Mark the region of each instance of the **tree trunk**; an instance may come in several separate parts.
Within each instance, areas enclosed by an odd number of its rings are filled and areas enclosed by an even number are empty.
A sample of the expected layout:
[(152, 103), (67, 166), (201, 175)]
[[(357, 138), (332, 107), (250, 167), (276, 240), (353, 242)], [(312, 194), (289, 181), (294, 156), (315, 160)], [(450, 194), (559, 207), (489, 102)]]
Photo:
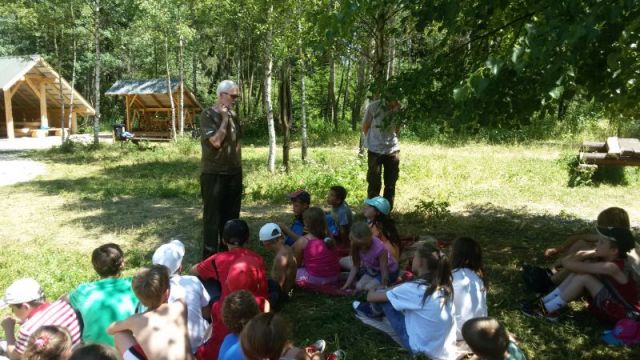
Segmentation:
[(335, 93), (335, 60), (333, 54), (331, 54), (329, 65), (329, 76), (327, 96), (327, 119), (329, 122), (334, 124), (334, 128), (337, 130), (338, 126), (336, 117), (335, 104), (336, 106)]
[(184, 55), (183, 51), (184, 45), (182, 36), (180, 36), (179, 41), (179, 59), (180, 65), (179, 63), (180, 70), (179, 68), (180, 76), (180, 88), (179, 109), (179, 133), (181, 136), (184, 135)]
[(271, 173), (275, 173), (276, 143), (276, 138), (271, 97), (272, 75), (272, 56), (271, 52), (272, 42), (272, 34), (271, 15), (273, 11), (273, 5), (269, 5), (267, 16), (267, 22), (268, 26), (267, 35), (267, 40), (265, 48), (264, 90), (264, 105), (266, 113), (269, 137), (268, 169)]
[[(70, 97), (70, 101), (68, 121), (68, 129), (67, 140), (69, 140), (72, 127), (73, 112), (74, 104), (75, 86), (76, 74), (77, 52), (77, 45), (76, 40), (74, 37), (73, 46), (73, 59), (72, 72), (71, 87), (72, 89)], [(63, 132), (64, 134), (64, 129)], [(64, 143), (64, 138), (63, 141)]]
[(356, 131), (361, 121), (361, 113), (366, 87), (365, 80), (366, 61), (366, 57), (362, 56), (358, 62), (357, 77), (356, 90), (355, 92), (352, 106), (351, 121), (352, 130)]
[(341, 75), (340, 82), (338, 88), (338, 92), (336, 97), (335, 108), (335, 121), (337, 125), (341, 119), (338, 116), (338, 110), (340, 106), (340, 96), (342, 93), (343, 88), (344, 84), (345, 71), (343, 67), (341, 66), (342, 72), (341, 70)]
[(291, 98), (290, 75), (290, 67), (289, 63), (286, 59), (282, 65), (281, 71), (279, 92), (280, 114), (280, 119), (283, 131), (283, 164), (286, 172), (289, 172), (290, 135), (291, 113)]
[(305, 70), (304, 53), (302, 45), (302, 31), (300, 19), (300, 16), (298, 16), (297, 29), (298, 27), (298, 50), (299, 54), (300, 74), (300, 90), (301, 112), (301, 158), (304, 164), (306, 163), (308, 150), (308, 142), (307, 129), (305, 95), (306, 97), (305, 88)]
[(395, 59), (395, 40), (392, 36), (389, 40), (389, 55), (388, 59), (387, 68), (386, 79), (387, 81), (394, 76), (395, 70), (394, 68), (395, 64), (394, 57)]
[(176, 120), (175, 105), (173, 97), (173, 93), (171, 85), (171, 81), (169, 63), (168, 38), (168, 33), (165, 36), (165, 57), (167, 80), (167, 93), (169, 97), (171, 110), (171, 137), (173, 141), (176, 141)]
[[(62, 74), (60, 74), (58, 79), (59, 91), (59, 96), (61, 115), (60, 119), (61, 123), (61, 144), (63, 144), (65, 139), (64, 131), (65, 105), (63, 91)], [(57, 35), (54, 34), (54, 47), (58, 63), (61, 70), (63, 68), (62, 59), (59, 50), (57, 38)], [(62, 30), (59, 35), (62, 37)]]
[(386, 11), (382, 8), (376, 16), (374, 40), (375, 46), (373, 68), (374, 92), (374, 97), (379, 96), (383, 89), (386, 82), (386, 70), (387, 61), (386, 63), (387, 49), (387, 40), (385, 31), (386, 27)]
[(94, 6), (95, 4), (94, 13), (95, 18), (94, 27), (94, 36), (96, 64), (95, 67), (95, 109), (96, 115), (95, 113), (93, 124), (94, 140), (94, 144), (98, 146), (99, 142), (100, 118), (101, 117), (100, 110), (100, 88), (101, 66), (100, 43), (100, 0), (94, 0)]
[(343, 97), (341, 113), (340, 119), (342, 120), (345, 119), (345, 112), (348, 102), (349, 98), (350, 80), (351, 60), (350, 56), (347, 60), (347, 71), (345, 84), (345, 89)]

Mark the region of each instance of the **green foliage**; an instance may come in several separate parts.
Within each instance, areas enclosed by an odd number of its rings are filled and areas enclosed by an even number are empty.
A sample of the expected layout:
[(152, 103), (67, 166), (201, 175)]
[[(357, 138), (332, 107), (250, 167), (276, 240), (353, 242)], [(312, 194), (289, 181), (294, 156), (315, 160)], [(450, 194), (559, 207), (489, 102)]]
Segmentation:
[(559, 158), (559, 163), (565, 167), (568, 174), (568, 181), (567, 183), (569, 187), (584, 186), (593, 185), (593, 176), (597, 169), (597, 166), (583, 164), (576, 153), (566, 152)]
[(436, 222), (446, 220), (451, 214), (450, 208), (450, 203), (447, 201), (430, 200), (426, 200), (420, 199), (416, 205), (413, 212), (418, 215), (423, 217), (428, 220)]

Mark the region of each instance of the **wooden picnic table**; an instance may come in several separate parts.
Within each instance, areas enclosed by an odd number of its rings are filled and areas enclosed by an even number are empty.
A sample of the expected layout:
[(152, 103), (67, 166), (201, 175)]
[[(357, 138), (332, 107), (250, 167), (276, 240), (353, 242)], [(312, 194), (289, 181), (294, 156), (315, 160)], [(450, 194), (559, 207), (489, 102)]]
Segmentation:
[(587, 164), (600, 165), (640, 166), (640, 140), (636, 138), (626, 138), (610, 137), (604, 142), (586, 141), (582, 144), (579, 155), (580, 161)]

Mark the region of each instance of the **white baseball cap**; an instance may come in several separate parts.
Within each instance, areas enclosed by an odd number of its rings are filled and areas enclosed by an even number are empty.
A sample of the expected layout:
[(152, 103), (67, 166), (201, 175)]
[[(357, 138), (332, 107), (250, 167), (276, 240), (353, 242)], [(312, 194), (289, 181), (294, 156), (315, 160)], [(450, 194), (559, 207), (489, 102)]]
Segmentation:
[(268, 223), (264, 225), (260, 228), (259, 235), (259, 240), (262, 241), (267, 241), (272, 240), (281, 236), (282, 236), (282, 232), (280, 227), (277, 224), (273, 223)]
[(169, 270), (171, 276), (180, 268), (185, 252), (185, 247), (183, 243), (179, 240), (173, 240), (168, 243), (161, 245), (154, 253), (152, 259), (152, 263), (155, 265), (165, 265)]
[(44, 293), (38, 282), (31, 278), (24, 278), (15, 281), (6, 289), (4, 297), (0, 301), (0, 308), (3, 308), (9, 305), (26, 303), (44, 298)]

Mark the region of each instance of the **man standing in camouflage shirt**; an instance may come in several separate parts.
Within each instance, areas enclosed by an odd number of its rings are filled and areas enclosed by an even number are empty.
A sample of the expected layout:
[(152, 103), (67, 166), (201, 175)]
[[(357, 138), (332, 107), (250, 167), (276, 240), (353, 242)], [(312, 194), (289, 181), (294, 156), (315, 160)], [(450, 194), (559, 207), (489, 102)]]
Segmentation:
[(236, 114), (232, 108), (239, 96), (239, 89), (237, 84), (231, 80), (224, 80), (218, 85), (217, 92), (218, 99), (215, 105), (203, 111), (200, 124), (202, 132), (201, 139), (202, 154), (201, 161), (201, 193), (203, 200), (203, 259), (219, 251), (227, 250), (221, 240), (222, 229), (227, 220), (239, 218), (243, 185), (240, 138), (241, 134), (240, 125)]

